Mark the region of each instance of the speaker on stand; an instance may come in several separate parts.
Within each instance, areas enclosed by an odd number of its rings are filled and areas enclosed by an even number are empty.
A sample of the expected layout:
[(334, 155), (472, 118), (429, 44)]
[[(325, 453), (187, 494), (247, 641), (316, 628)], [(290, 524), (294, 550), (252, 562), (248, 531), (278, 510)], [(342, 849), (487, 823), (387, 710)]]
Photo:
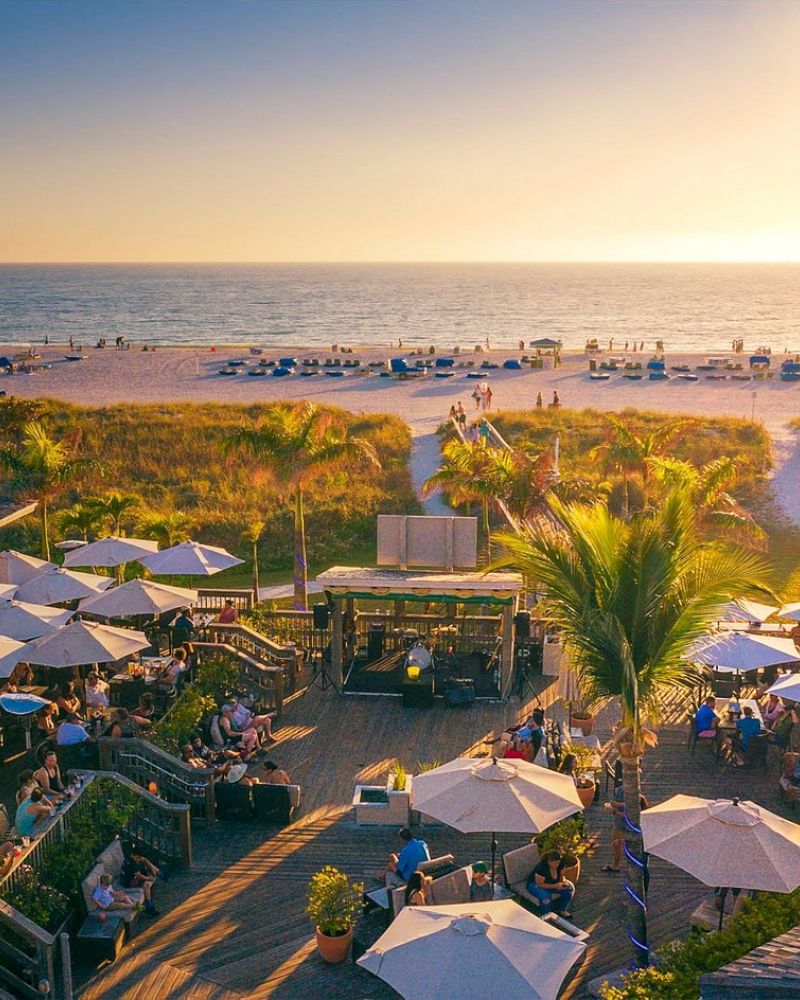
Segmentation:
[(313, 675), (303, 694), (307, 693), (311, 687), (316, 686), (323, 691), (334, 685), (329, 672), (331, 642), (325, 646), (323, 633), (330, 628), (330, 608), (328, 603), (315, 603), (312, 608), (312, 642), (311, 659)]

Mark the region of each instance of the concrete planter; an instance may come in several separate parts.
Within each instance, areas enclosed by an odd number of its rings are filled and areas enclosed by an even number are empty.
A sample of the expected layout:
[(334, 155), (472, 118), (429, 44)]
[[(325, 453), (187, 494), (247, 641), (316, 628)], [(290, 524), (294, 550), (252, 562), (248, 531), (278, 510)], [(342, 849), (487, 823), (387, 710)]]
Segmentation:
[(406, 789), (402, 791), (393, 791), (393, 779), (391, 775), (386, 786), (368, 785), (355, 785), (352, 803), (356, 825), (386, 825), (405, 826), (409, 824), (412, 790), (412, 776), (408, 775)]

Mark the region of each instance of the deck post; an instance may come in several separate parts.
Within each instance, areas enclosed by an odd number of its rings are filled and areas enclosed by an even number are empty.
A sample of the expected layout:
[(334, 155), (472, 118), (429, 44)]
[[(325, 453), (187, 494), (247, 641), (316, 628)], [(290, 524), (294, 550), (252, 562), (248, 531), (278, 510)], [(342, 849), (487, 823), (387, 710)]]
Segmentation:
[(340, 598), (333, 596), (331, 644), (331, 679), (336, 689), (341, 693), (343, 686), (343, 637), (342, 602)]
[(505, 604), (502, 610), (502, 656), (500, 686), (500, 694), (502, 698), (506, 698), (511, 687), (513, 676), (514, 652), (514, 609), (513, 604)]

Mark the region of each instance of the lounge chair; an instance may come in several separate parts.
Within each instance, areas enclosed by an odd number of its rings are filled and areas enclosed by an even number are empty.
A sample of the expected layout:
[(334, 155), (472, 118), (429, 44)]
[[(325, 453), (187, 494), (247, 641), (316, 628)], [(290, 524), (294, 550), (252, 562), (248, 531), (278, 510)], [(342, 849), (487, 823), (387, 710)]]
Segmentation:
[(255, 820), (284, 826), (290, 823), (296, 810), (299, 806), (301, 797), (301, 790), (299, 785), (282, 785), (258, 784), (251, 787)]

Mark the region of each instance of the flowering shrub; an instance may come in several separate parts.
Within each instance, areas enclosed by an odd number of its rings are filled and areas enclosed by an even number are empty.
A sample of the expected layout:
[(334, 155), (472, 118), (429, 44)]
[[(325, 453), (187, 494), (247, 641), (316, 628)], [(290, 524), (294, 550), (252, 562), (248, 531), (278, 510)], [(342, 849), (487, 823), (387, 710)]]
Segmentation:
[(71, 904), (68, 896), (53, 887), (41, 882), (37, 873), (28, 865), (22, 865), (19, 870), (13, 888), (4, 891), (4, 899), (17, 910), (44, 929), (51, 932), (57, 929), (70, 912)]
[(346, 934), (353, 925), (357, 914), (361, 911), (364, 888), (362, 883), (352, 882), (348, 876), (331, 866), (326, 866), (312, 877), (309, 887), (307, 914), (322, 933), (328, 936), (340, 936)]

